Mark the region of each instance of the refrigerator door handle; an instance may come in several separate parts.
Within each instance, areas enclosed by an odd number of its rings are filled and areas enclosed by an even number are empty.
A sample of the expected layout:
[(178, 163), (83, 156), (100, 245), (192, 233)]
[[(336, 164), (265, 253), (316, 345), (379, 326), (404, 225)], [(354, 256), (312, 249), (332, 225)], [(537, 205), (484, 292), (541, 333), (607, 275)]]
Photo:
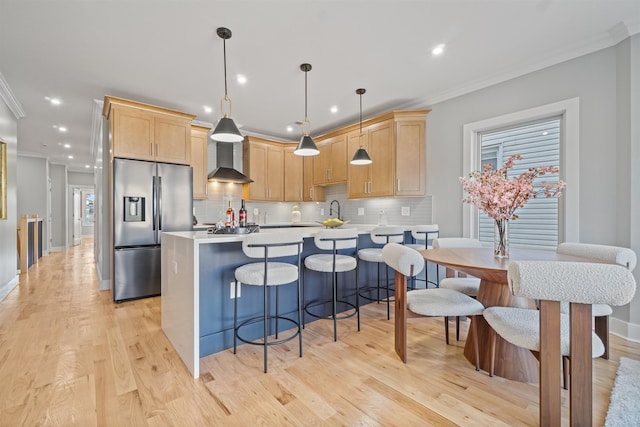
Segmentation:
[(157, 191), (158, 211), (158, 231), (162, 230), (162, 177), (158, 175), (157, 180), (158, 184), (157, 185)]
[[(153, 199), (152, 206), (152, 229), (155, 231), (157, 228), (156, 224), (157, 222), (157, 215), (156, 196), (157, 192), (156, 183), (156, 179), (155, 175), (152, 179), (153, 186), (152, 191), (153, 196), (152, 199)], [(157, 241), (157, 237), (155, 240)]]

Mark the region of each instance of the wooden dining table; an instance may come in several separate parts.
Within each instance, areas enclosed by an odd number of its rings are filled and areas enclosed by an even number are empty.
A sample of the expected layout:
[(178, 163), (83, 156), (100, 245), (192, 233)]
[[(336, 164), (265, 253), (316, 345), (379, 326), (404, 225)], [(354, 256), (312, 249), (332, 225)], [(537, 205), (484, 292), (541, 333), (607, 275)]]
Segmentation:
[[(508, 258), (496, 258), (491, 248), (448, 248), (446, 249), (430, 249), (420, 251), (425, 260), (480, 278), (481, 282), (477, 298), (485, 307), (504, 306), (536, 309), (536, 301), (512, 295), (507, 282), (507, 268), (510, 261), (538, 260), (551, 261), (598, 262), (592, 259), (556, 253), (555, 251), (520, 249), (512, 248)], [(538, 382), (538, 362), (529, 350), (515, 346), (496, 335), (494, 375), (513, 380), (524, 382)], [(490, 327), (482, 316), (476, 316), (472, 321), (477, 323), (480, 365), (483, 370), (489, 371), (491, 349), (489, 343)], [(474, 328), (470, 327), (465, 345), (464, 356), (475, 365), (475, 352), (473, 342), (473, 334)], [(404, 332), (398, 327), (403, 323), (401, 310), (396, 310), (396, 335)], [(402, 308), (406, 302), (406, 293), (396, 291), (396, 299)]]

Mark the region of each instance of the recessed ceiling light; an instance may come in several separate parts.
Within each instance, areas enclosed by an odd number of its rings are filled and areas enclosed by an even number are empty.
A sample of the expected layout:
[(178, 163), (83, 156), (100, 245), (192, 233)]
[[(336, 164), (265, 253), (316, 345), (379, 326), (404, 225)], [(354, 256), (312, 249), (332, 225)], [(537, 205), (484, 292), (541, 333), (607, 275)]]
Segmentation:
[(66, 142), (63, 146), (63, 147), (69, 149), (67, 148), (71, 148), (71, 145), (67, 143)]
[(75, 157), (72, 155), (68, 155), (68, 157), (67, 155), (68, 159), (72, 159)]
[(90, 165), (86, 164), (85, 167), (86, 168), (90, 168)]
[(63, 126), (59, 126), (58, 129), (61, 132), (66, 132), (67, 130), (67, 128)]
[(247, 83), (247, 79), (246, 76), (239, 74), (237, 76), (237, 82), (240, 84), (245, 84)]
[(286, 127), (287, 132), (291, 132), (293, 131), (293, 127), (290, 125)]
[(205, 105), (204, 104), (203, 108), (205, 112), (206, 113), (208, 114), (213, 112), (213, 108), (211, 106)]
[(440, 44), (433, 48), (432, 53), (435, 56), (441, 55), (444, 52), (445, 48), (445, 44)]
[(335, 113), (334, 114), (338, 112), (338, 107), (336, 106), (332, 106), (330, 109), (331, 113)]
[(47, 96), (46, 98), (45, 96), (45, 100), (49, 101), (52, 105), (60, 105), (61, 103), (60, 99), (56, 98), (52, 98)]

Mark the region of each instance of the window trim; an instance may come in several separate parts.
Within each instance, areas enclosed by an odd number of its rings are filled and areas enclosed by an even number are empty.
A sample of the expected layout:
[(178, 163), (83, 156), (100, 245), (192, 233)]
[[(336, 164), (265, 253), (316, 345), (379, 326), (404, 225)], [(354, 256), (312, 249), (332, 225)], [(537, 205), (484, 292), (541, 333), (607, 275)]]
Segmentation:
[[(561, 126), (562, 130), (560, 149), (560, 178), (568, 183), (559, 202), (559, 231), (558, 242), (572, 241), (579, 242), (580, 229), (579, 212), (579, 98), (577, 97), (550, 104), (466, 124), (463, 127), (463, 177), (475, 170), (479, 170), (479, 139), (481, 133), (498, 128), (512, 126), (549, 117), (562, 116)], [(477, 208), (471, 204), (463, 203), (463, 237), (474, 237), (478, 235), (478, 221), (473, 220), (477, 217)]]

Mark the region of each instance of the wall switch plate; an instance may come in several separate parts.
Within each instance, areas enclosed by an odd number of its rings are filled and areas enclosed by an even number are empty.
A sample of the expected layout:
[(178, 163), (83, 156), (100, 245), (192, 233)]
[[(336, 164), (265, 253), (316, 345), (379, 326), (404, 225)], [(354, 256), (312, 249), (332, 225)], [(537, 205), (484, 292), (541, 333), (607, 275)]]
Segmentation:
[(320, 215), (323, 216), (324, 216), (324, 208), (321, 208), (320, 211)]
[(364, 216), (364, 208), (360, 207), (359, 209), (358, 207), (358, 216)]
[(258, 208), (254, 208), (253, 210), (253, 214), (254, 216), (258, 216), (259, 214), (259, 210)]
[(401, 216), (410, 216), (410, 207), (401, 207)]
[[(235, 291), (235, 282), (232, 281), (230, 284), (230, 299), (232, 299), (236, 298)], [(238, 293), (237, 297), (240, 298), (241, 296), (241, 284), (242, 283), (238, 282)]]

